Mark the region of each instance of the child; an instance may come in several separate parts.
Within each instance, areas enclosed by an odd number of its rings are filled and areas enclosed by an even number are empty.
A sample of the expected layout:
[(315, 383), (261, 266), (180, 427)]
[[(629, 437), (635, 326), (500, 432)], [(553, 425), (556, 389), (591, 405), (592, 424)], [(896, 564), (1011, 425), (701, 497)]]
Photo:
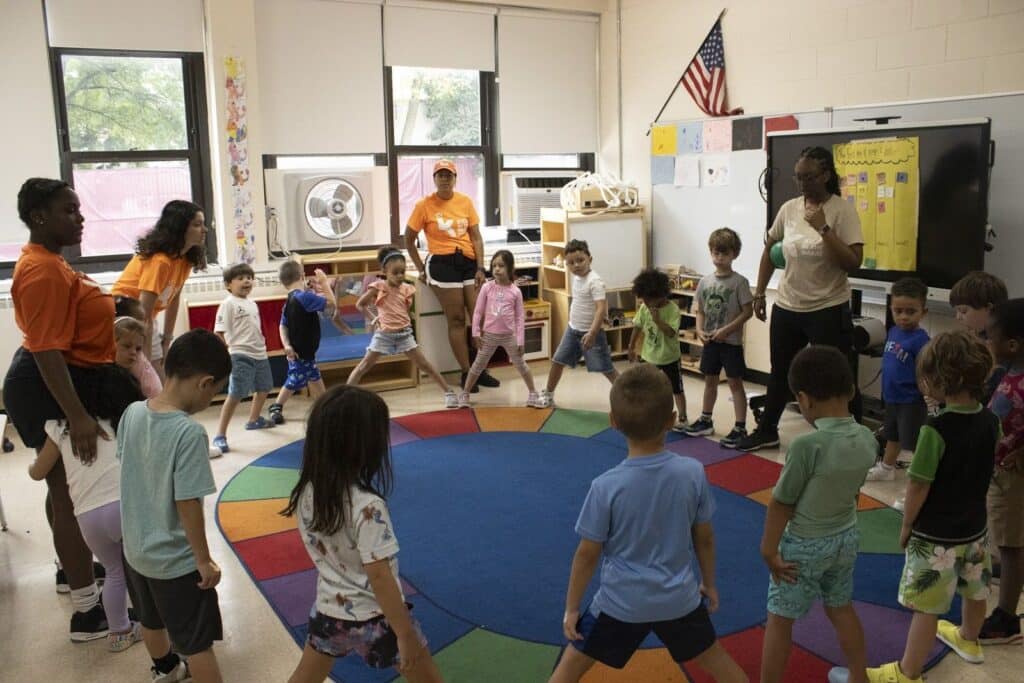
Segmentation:
[[(153, 681), (183, 681), (190, 675), (196, 683), (222, 681), (212, 643), (223, 638), (216, 588), (222, 572), (210, 556), (204, 524), (203, 497), (217, 491), (208, 459), (207, 434), (200, 424), (188, 416), (205, 409), (226, 384), (231, 371), (231, 358), (222, 341), (212, 332), (196, 328), (176, 338), (165, 358), (166, 383), (158, 397), (131, 405), (124, 413), (117, 434), (117, 453), (121, 463), (121, 515), (128, 577), (135, 591), (145, 641), (150, 652), (164, 653), (153, 657)], [(188, 658), (188, 667), (179, 659), (180, 655)]]
[(143, 352), (143, 348), (145, 333), (145, 327), (143, 323), (134, 317), (123, 316), (114, 319), (116, 351), (115, 360), (116, 364), (130, 371), (139, 383), (144, 398), (152, 398), (159, 394), (162, 387), (162, 382)]
[[(136, 359), (131, 369), (132, 373), (139, 381), (146, 398), (151, 398), (160, 392), (162, 385), (162, 379), (160, 373), (144, 352), (136, 354)], [(114, 296), (115, 304), (115, 327), (122, 318), (132, 318), (141, 322), (145, 331), (145, 312), (140, 301), (134, 298), (122, 295)], [(154, 354), (160, 345), (154, 343)], [(162, 359), (162, 346), (160, 356), (153, 357)], [(145, 344), (144, 335), (141, 344)]]
[(717, 397), (720, 374), (724, 367), (733, 400), (735, 415), (735, 426), (719, 443), (725, 448), (736, 448), (739, 441), (747, 435), (746, 426), (747, 399), (743, 384), (745, 365), (743, 342), (743, 325), (753, 316), (753, 300), (748, 279), (732, 270), (732, 263), (739, 254), (742, 246), (738, 234), (729, 228), (720, 228), (711, 233), (708, 243), (715, 272), (702, 278), (695, 293), (696, 313), (696, 331), (704, 345), (701, 357), (700, 369), (705, 378), (702, 412), (700, 418), (690, 425), (685, 432), (688, 436), (706, 436), (714, 433), (712, 414)]
[[(926, 312), (927, 286), (917, 278), (903, 278), (892, 285), (890, 296), (890, 309), (894, 323), (888, 332), (882, 359), (882, 397), (885, 403), (884, 436), (886, 442), (883, 459), (868, 472), (867, 481), (892, 481), (895, 477), (895, 468), (901, 449), (912, 452), (916, 446), (919, 430), (927, 418), (928, 408), (919, 389), (915, 373), (916, 359), (921, 350), (929, 341), (929, 334), (918, 326)], [(898, 499), (894, 505), (897, 510), (903, 510), (903, 501)]]
[(224, 270), (223, 279), (229, 294), (221, 303), (217, 310), (214, 327), (214, 331), (227, 346), (232, 362), (228, 392), (221, 409), (218, 430), (212, 441), (211, 455), (228, 453), (229, 448), (225, 433), (236, 408), (243, 399), (253, 396), (248, 419), (245, 425), (246, 430), (264, 429), (273, 427), (275, 423), (261, 416), (263, 406), (274, 384), (257, 304), (247, 298), (252, 290), (254, 282), (254, 271), (248, 264), (240, 263), (231, 266)]
[[(1000, 278), (981, 271), (972, 271), (956, 282), (950, 291), (949, 302), (955, 309), (957, 319), (984, 340), (986, 335), (991, 311), (997, 306), (1008, 301), (1008, 291), (1006, 285)], [(991, 375), (986, 382), (983, 394), (980, 398), (982, 403), (987, 405), (1007, 368), (1001, 363), (997, 362)]]
[(995, 469), (987, 497), (987, 504), (992, 542), (998, 547), (1000, 563), (999, 602), (994, 611), (985, 621), (979, 637), (982, 644), (1020, 643), (1022, 639), (1017, 608), (1024, 580), (1024, 299), (1016, 298), (997, 306), (991, 313), (987, 334), (989, 346), (997, 363), (1007, 368), (988, 406), (1001, 421), (1003, 434), (995, 452)]
[(765, 683), (782, 681), (791, 647), (794, 622), (804, 616), (820, 596), (849, 665), (853, 681), (865, 681), (866, 652), (862, 627), (852, 604), (854, 567), (859, 543), (856, 506), (858, 493), (875, 458), (877, 445), (871, 430), (856, 423), (848, 408), (855, 390), (850, 366), (841, 352), (830, 346), (811, 346), (798, 353), (790, 367), (788, 380), (805, 420), (818, 430), (795, 439), (789, 448), (786, 461), (769, 502), (760, 552), (771, 573), (767, 604), (768, 615), (762, 653), (761, 680)]
[(419, 369), (428, 374), (444, 392), (445, 408), (459, 408), (458, 397), (441, 375), (425, 357), (418, 347), (413, 334), (409, 312), (415, 293), (415, 287), (405, 281), (406, 261), (400, 250), (391, 247), (382, 247), (377, 254), (385, 279), (371, 283), (357, 301), (356, 308), (365, 315), (367, 307), (373, 307), (377, 310), (369, 325), (376, 330), (362, 360), (349, 376), (347, 384), (356, 385), (367, 372), (375, 366), (380, 356), (405, 353)]
[(687, 427), (687, 411), (680, 367), (681, 352), (678, 337), (681, 314), (677, 304), (668, 298), (671, 288), (668, 275), (656, 269), (650, 268), (643, 271), (633, 279), (633, 293), (641, 303), (633, 320), (633, 328), (628, 350), (630, 362), (635, 362), (640, 348), (639, 356), (642, 360), (655, 366), (666, 375), (672, 386), (678, 420), (671, 430), (682, 433)]
[(315, 398), (324, 393), (325, 389), (315, 358), (321, 339), (320, 312), (334, 319), (336, 301), (333, 289), (323, 271), (315, 271), (316, 288), (307, 288), (302, 266), (294, 261), (287, 261), (279, 268), (279, 280), (288, 291), (287, 299), (282, 311), (279, 327), (279, 335), (288, 360), (288, 372), (285, 384), (269, 408), (270, 418), (274, 424), (284, 424), (283, 407), (293, 394), (308, 386), (311, 396)]
[[(900, 542), (906, 550), (905, 564), (899, 588), (898, 602), (914, 611), (902, 660), (867, 670), (868, 681), (903, 683), (922, 680), (922, 670), (937, 637), (964, 659), (977, 664), (983, 661), (982, 649), (977, 640), (985, 614), (991, 576), (988, 549), (985, 498), (993, 472), (995, 450), (1000, 431), (999, 420), (977, 401), (993, 363), (989, 352), (977, 337), (964, 330), (939, 334), (922, 350), (917, 362), (917, 377), (926, 395), (946, 405), (936, 417), (930, 417), (922, 427), (909, 472)], [(962, 596), (962, 622), (960, 626), (938, 618), (950, 609), (956, 591)]]
[[(719, 681), (747, 681), (746, 676), (718, 642), (709, 615), (718, 609), (718, 597), (714, 574), (713, 497), (700, 462), (665, 450), (664, 437), (675, 422), (671, 385), (662, 372), (650, 364), (630, 367), (612, 384), (610, 423), (625, 435), (628, 446), (628, 458), (593, 481), (575, 528), (582, 538), (573, 559), (562, 628), (572, 647), (566, 647), (550, 682), (578, 681), (596, 660), (615, 668), (622, 669), (652, 629), (677, 663), (693, 660)], [(580, 615), (580, 601), (603, 554), (600, 586), (588, 610)], [(658, 534), (649, 533), (656, 522)]]
[(553, 358), (547, 381), (546, 390), (540, 394), (540, 407), (545, 408), (553, 405), (553, 394), (560, 380), (565, 367), (574, 368), (583, 355), (588, 372), (601, 372), (612, 384), (618, 376), (612, 362), (610, 349), (602, 326), (608, 313), (605, 286), (599, 275), (591, 269), (592, 259), (588, 245), (585, 241), (573, 239), (564, 248), (565, 267), (572, 276), (572, 293), (568, 324)]
[(468, 374), (459, 399), (459, 407), (470, 407), (469, 397), (480, 375), (486, 368), (496, 349), (500, 346), (504, 348), (510, 360), (525, 382), (529, 391), (526, 403), (527, 407), (540, 407), (540, 402), (530, 370), (523, 358), (525, 330), (525, 313), (521, 291), (515, 284), (515, 267), (513, 254), (507, 250), (498, 250), (491, 259), (491, 269), (493, 280), (485, 283), (478, 293), (472, 321), (473, 344), (477, 349), (476, 359)]
[(317, 398), (309, 414), (301, 472), (283, 515), (296, 516), (301, 536), (318, 573), (316, 602), (311, 607), (307, 640), (299, 663), (289, 683), (324, 682), (336, 659), (356, 652), (370, 668), (385, 669), (393, 666), (412, 683), (442, 680), (417, 621), (409, 613), (398, 577), (398, 545), (385, 501), (393, 480), (389, 451), (389, 413), (386, 403), (376, 394), (344, 384)]
[[(128, 591), (122, 558), (120, 506), (120, 469), (116, 455), (116, 443), (107, 439), (97, 439), (96, 459), (87, 465), (73, 454), (68, 423), (64, 420), (50, 420), (45, 423), (47, 439), (28, 470), (34, 480), (44, 480), (59, 459), (63, 461), (71, 500), (82, 536), (89, 548), (106, 569), (102, 605), (109, 631), (106, 635), (110, 652), (121, 652), (142, 639), (140, 625), (130, 620), (127, 604)], [(130, 404), (143, 398), (135, 384), (125, 378), (121, 381), (108, 381), (96, 391), (80, 395), (84, 407), (108, 436), (115, 434), (122, 414)], [(73, 633), (72, 640), (81, 641), (102, 637), (103, 631), (92, 633)], [(141, 323), (133, 320), (139, 327), (139, 335), (145, 333)]]

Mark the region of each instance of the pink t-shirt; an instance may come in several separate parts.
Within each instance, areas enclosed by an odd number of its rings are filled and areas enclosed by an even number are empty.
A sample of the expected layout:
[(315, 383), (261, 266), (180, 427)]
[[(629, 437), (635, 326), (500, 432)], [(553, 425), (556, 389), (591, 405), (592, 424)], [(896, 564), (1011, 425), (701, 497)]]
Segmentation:
[(397, 288), (390, 287), (385, 280), (377, 280), (368, 286), (372, 289), (378, 290), (374, 303), (378, 313), (379, 328), (388, 332), (394, 332), (402, 330), (411, 326), (409, 311), (416, 291), (414, 286), (404, 282)]
[(156, 397), (162, 390), (162, 383), (159, 376), (148, 359), (143, 354), (139, 354), (135, 363), (130, 369), (132, 373), (139, 382), (143, 394), (147, 399)]
[(474, 337), (481, 336), (481, 331), (493, 334), (514, 334), (518, 346), (524, 345), (525, 313), (522, 294), (519, 288), (513, 284), (502, 286), (492, 280), (485, 283), (478, 294), (472, 322), (472, 333)]

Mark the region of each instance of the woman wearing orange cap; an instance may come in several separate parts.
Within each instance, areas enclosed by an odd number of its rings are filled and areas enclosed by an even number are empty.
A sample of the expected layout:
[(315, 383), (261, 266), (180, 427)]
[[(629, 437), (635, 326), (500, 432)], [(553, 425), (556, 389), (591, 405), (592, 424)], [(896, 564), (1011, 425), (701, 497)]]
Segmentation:
[[(478, 289), (486, 279), (483, 242), (479, 229), (479, 219), (471, 199), (466, 195), (455, 191), (457, 172), (454, 161), (443, 159), (434, 164), (433, 177), (437, 191), (417, 202), (408, 222), (404, 238), (407, 250), (420, 275), (420, 280), (430, 285), (441, 305), (447, 321), (450, 347), (462, 371), (461, 384), (464, 384), (470, 365), (469, 348), (466, 331), (468, 317), (474, 309)], [(428, 253), (425, 263), (420, 257), (416, 244), (419, 231), (425, 231)], [(500, 382), (485, 371), (476, 384), (488, 387), (498, 387)]]

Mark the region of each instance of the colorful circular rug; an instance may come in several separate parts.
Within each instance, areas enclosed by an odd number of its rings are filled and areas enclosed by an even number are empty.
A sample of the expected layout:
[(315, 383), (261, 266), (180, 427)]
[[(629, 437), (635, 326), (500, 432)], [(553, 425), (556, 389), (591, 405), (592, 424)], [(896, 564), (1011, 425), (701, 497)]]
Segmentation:
[[(393, 419), (391, 429), (396, 486), (388, 502), (400, 546), (399, 563), (404, 588), (446, 681), (546, 681), (564, 645), (560, 624), (570, 564), (578, 539), (572, 529), (591, 480), (626, 457), (626, 444), (621, 434), (609, 428), (606, 414), (587, 411), (480, 407), (475, 409), (424, 413)], [(722, 606), (712, 618), (723, 644), (755, 680), (759, 665), (769, 577), (758, 553), (766, 503), (782, 466), (753, 455), (721, 448), (715, 441), (670, 436), (669, 450), (702, 461), (716, 498), (717, 577)], [(299, 645), (305, 642), (307, 617), (315, 595), (315, 571), (292, 519), (278, 515), (299, 475), (301, 440), (265, 455), (240, 471), (223, 489), (217, 507), (218, 525), (248, 572)], [(868, 636), (868, 660), (875, 665), (900, 657), (911, 615), (897, 605), (896, 594), (903, 558), (897, 543), (900, 515), (873, 498), (862, 495), (858, 505), (861, 548), (855, 575), (855, 604)], [(786, 681), (823, 681), (830, 667), (842, 661), (841, 649), (820, 605), (796, 625)], [(584, 681), (709, 681), (696, 666), (678, 667), (652, 635), (622, 672), (597, 665)], [(357, 683), (395, 680), (394, 671), (374, 671), (352, 656), (337, 661), (331, 675), (336, 681)], [(934, 662), (945, 651), (938, 644), (932, 653)]]

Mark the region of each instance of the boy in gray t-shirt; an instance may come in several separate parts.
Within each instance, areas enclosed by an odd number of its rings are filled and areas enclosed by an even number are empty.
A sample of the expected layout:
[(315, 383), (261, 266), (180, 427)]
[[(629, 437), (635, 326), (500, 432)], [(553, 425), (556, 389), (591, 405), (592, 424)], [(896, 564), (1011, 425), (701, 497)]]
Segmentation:
[(724, 367), (734, 404), (736, 421), (734, 427), (720, 442), (723, 447), (735, 448), (738, 441), (746, 435), (746, 396), (743, 384), (745, 365), (743, 347), (743, 326), (753, 313), (753, 299), (747, 278), (732, 270), (732, 262), (739, 254), (742, 242), (736, 232), (728, 228), (719, 228), (709, 236), (709, 248), (715, 271), (701, 279), (695, 294), (696, 316), (696, 331), (703, 346), (700, 369), (705, 376), (705, 389), (701, 416), (684, 431), (689, 436), (707, 436), (714, 433), (712, 413), (717, 397), (720, 374)]

